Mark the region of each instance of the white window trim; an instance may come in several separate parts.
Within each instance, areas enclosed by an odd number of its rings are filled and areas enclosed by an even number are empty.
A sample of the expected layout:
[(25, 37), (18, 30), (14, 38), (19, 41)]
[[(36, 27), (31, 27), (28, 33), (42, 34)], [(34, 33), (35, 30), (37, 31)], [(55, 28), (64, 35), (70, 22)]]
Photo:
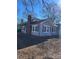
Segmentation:
[[(46, 32), (43, 33), (47, 33), (52, 32), (50, 30), (51, 26), (46, 25), (42, 25), (46, 27)], [(49, 26), (49, 30), (48, 28)], [(43, 27), (42, 26), (42, 28), (43, 28)], [(48, 30), (48, 31), (47, 32), (47, 30)], [(43, 32), (43, 31), (42, 30), (42, 32)]]
[[(36, 26), (38, 26), (38, 25), (32, 25), (32, 32), (38, 32), (38, 31), (35, 31)], [(33, 29), (34, 28), (34, 29)], [(33, 31), (34, 30), (34, 31)]]

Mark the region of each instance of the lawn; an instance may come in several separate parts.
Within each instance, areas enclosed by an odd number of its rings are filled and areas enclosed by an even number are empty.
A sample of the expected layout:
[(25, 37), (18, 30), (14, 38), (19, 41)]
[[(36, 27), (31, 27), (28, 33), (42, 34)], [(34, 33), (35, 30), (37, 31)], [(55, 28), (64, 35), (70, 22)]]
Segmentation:
[(17, 54), (18, 58), (16, 59), (61, 59), (61, 40), (59, 39), (54, 38), (52, 39), (47, 39), (47, 41), (42, 42), (36, 45), (33, 45), (25, 48), (19, 49), (18, 48)]

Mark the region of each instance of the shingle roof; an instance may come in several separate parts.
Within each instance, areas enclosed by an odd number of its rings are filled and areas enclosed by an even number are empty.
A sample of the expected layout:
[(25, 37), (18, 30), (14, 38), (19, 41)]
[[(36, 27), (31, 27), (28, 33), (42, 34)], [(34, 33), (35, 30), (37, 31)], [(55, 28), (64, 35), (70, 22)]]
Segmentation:
[(32, 24), (38, 24), (46, 20), (38, 20), (40, 21), (34, 21), (30, 23)]

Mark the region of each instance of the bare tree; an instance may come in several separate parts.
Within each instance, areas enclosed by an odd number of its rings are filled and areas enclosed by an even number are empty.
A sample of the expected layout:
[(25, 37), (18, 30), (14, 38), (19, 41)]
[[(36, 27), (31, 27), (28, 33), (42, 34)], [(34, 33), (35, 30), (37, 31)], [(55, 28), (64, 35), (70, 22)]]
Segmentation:
[[(37, 1), (38, 1), (38, 2), (40, 5), (42, 9), (42, 14), (47, 18), (52, 18), (53, 20), (58, 16), (55, 16), (55, 12), (56, 10), (54, 9), (58, 8), (57, 4), (52, 0), (52, 2), (50, 3), (46, 0), (21, 0), (23, 5), (24, 10), (23, 11), (23, 16), (25, 16), (26, 17), (29, 13), (32, 14), (33, 17), (35, 14), (34, 7)], [(30, 4), (30, 8), (31, 10), (30, 12), (28, 7)], [(59, 14), (59, 16), (60, 16), (60, 15)]]
[(54, 2), (54, 1), (50, 3), (46, 2), (46, 0), (42, 0), (42, 11), (45, 17), (48, 17), (46, 18), (53, 20), (51, 21), (55, 23), (53, 24), (58, 23), (61, 21), (61, 12), (60, 8), (57, 4), (57, 3)]
[[(35, 1), (35, 0), (22, 0), (22, 3), (24, 7), (23, 15), (26, 16), (30, 13), (30, 14), (34, 15), (34, 6), (33, 8)], [(29, 11), (28, 6), (29, 4), (30, 6), (32, 10), (33, 11)], [(29, 1), (30, 3), (27, 2)]]
[[(51, 4), (48, 3), (44, 0), (42, 0), (42, 4), (43, 6), (42, 9), (44, 14), (45, 12), (45, 14), (48, 18), (52, 18), (51, 17), (52, 14), (54, 17), (54, 13), (51, 14), (51, 7), (54, 7), (51, 5), (55, 3), (54, 2)], [(53, 9), (53, 11), (54, 11), (54, 10)]]

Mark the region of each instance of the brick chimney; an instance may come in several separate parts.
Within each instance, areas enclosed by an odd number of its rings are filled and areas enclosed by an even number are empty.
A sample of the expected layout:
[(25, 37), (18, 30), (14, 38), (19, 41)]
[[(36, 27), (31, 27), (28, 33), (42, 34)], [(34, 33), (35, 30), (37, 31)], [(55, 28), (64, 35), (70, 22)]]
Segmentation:
[(28, 35), (31, 35), (31, 15), (28, 15), (28, 19), (27, 26), (27, 31)]

